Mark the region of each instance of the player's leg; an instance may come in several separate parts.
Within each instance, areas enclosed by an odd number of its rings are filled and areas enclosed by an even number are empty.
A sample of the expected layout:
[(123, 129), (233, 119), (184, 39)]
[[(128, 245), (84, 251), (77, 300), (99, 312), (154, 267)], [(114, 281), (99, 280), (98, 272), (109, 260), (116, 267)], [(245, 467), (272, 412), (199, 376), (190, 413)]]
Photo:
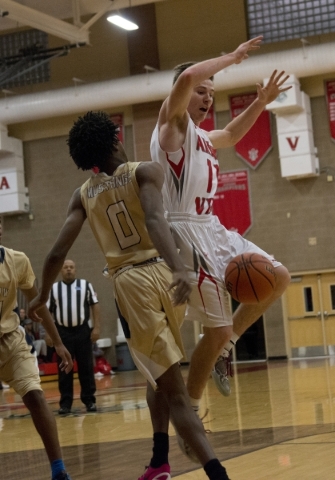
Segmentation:
[[(230, 339), (232, 332), (232, 326), (223, 326), (221, 327), (213, 328), (203, 327), (203, 332), (204, 334), (196, 346), (193, 352), (190, 364), (187, 385), (187, 389), (191, 399), (199, 400), (199, 403), (208, 380), (215, 364), (224, 347)], [(194, 407), (196, 407), (196, 402), (192, 402)]]
[(161, 475), (162, 480), (168, 480), (169, 478), (170, 468), (168, 459), (169, 449), (169, 437), (168, 433), (169, 425), (169, 407), (165, 397), (161, 390), (159, 389), (154, 390), (151, 384), (148, 381), (147, 386), (147, 401), (150, 412), (151, 420), (153, 428), (153, 454), (148, 467), (143, 475), (139, 480), (155, 477)]
[(40, 385), (40, 378), (34, 355), (30, 351), (31, 347), (27, 345), (24, 334), (19, 328), (15, 331), (11, 332), (8, 347), (7, 357), (6, 376), (14, 389), (22, 398), (24, 403), (30, 412), (37, 431), (41, 437), (51, 466), (53, 480), (65, 480), (70, 478), (66, 472), (62, 458), (55, 419), (47, 403)]
[(247, 252), (253, 252), (258, 253), (270, 259), (273, 263), (276, 273), (276, 284), (273, 292), (269, 298), (264, 302), (254, 305), (240, 304), (233, 315), (233, 332), (231, 338), (225, 345), (221, 355), (216, 362), (213, 377), (221, 378), (222, 382), (228, 374), (229, 363), (231, 356), (232, 349), (240, 337), (267, 309), (271, 304), (281, 297), (290, 282), (290, 276), (288, 270), (283, 265), (276, 261), (264, 251), (235, 232), (229, 232), (220, 225), (217, 226), (218, 235), (224, 239), (221, 243), (228, 246), (228, 256), (226, 247), (219, 254), (223, 273), (225, 271), (225, 267), (234, 256)]
[(40, 436), (44, 445), (52, 470), (52, 480), (70, 480), (70, 476), (66, 472), (62, 457), (55, 418), (48, 405), (44, 396), (44, 393), (40, 390), (31, 390), (22, 397), (24, 403), (30, 412), (36, 429)]
[[(232, 320), (229, 301), (229, 296), (222, 282), (217, 281), (215, 278), (208, 275), (200, 284), (198, 278), (196, 282), (192, 281), (192, 290), (185, 319), (199, 321), (203, 326), (203, 336), (196, 345), (192, 355), (187, 383), (187, 387), (191, 400), (191, 404), (195, 410), (199, 409), (201, 397), (212, 372), (215, 364), (224, 347), (230, 340), (232, 333)], [(229, 395), (230, 391), (229, 379), (226, 376), (222, 381), (219, 375), (217, 380), (212, 373), (214, 379), (217, 387), (222, 395)]]
[(50, 409), (45, 399), (44, 394), (41, 390), (33, 390), (26, 393), (22, 398), (25, 405), (30, 412), (37, 431), (41, 437), (45, 447), (50, 463), (57, 459), (61, 458), (61, 451), (58, 436), (55, 418)]
[(204, 428), (199, 418), (193, 410), (191, 406), (187, 391), (178, 364), (174, 364), (162, 375), (156, 381), (161, 391), (164, 395), (168, 404), (170, 412), (170, 418), (178, 433), (191, 448), (198, 458), (205, 470), (208, 477), (212, 480), (229, 480), (225, 469), (216, 458), (215, 454), (207, 439)]
[[(232, 322), (229, 296), (223, 282), (221, 257), (230, 258), (230, 247), (224, 236), (226, 231), (214, 216), (187, 217), (177, 214), (169, 214), (168, 219), (177, 245), (183, 260), (189, 271), (192, 279), (192, 292), (188, 305), (186, 319), (199, 321), (204, 327), (204, 335), (196, 346), (192, 356), (187, 386), (194, 409), (199, 408), (200, 400), (211, 372), (214, 373), (213, 367), (225, 344), (229, 341), (232, 331), (230, 326)], [(230, 386), (228, 377), (218, 374), (217, 378), (213, 377), (220, 392), (224, 395), (230, 395)]]
[(254, 305), (240, 304), (233, 315), (233, 330), (239, 337), (267, 310), (269, 306), (282, 296), (290, 281), (290, 276), (288, 270), (282, 265), (280, 265), (275, 268), (276, 276), (276, 283), (275, 288), (271, 296), (264, 302)]

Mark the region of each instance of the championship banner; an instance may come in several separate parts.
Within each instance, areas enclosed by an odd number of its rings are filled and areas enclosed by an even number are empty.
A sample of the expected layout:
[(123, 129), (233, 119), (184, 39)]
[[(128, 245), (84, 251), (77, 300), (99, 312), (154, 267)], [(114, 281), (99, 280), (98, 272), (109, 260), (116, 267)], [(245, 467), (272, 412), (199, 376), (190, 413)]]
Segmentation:
[[(235, 146), (235, 150), (238, 156), (248, 164), (251, 168), (256, 169), (272, 148), (271, 128), (269, 111), (264, 110), (255, 123), (247, 133)], [(254, 101), (257, 96), (257, 93), (246, 94), (233, 96), (229, 97), (230, 105), (230, 110), (232, 119), (236, 118), (241, 113)]]
[(237, 232), (243, 236), (248, 232), (252, 225), (252, 221), (249, 183), (248, 170), (238, 170), (218, 174), (218, 186), (213, 203), (213, 213), (218, 216), (221, 224), (229, 230)]
[(327, 100), (328, 112), (330, 128), (331, 139), (335, 142), (335, 80), (331, 80), (326, 82), (326, 90)]
[(204, 121), (199, 124), (200, 128), (207, 131), (208, 132), (213, 130), (216, 128), (215, 125), (215, 119), (214, 104), (213, 102), (208, 112)]

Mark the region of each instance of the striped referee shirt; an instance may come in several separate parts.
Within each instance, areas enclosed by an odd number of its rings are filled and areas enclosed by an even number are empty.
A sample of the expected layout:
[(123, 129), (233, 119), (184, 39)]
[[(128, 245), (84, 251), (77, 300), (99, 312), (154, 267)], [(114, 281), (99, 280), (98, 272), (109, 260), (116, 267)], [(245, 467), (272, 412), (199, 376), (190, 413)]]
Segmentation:
[(90, 319), (90, 306), (99, 302), (91, 284), (91, 283), (83, 279), (75, 279), (72, 283), (68, 284), (62, 281), (53, 284), (50, 295), (49, 311), (53, 314), (56, 324), (66, 327), (75, 327), (81, 325)]

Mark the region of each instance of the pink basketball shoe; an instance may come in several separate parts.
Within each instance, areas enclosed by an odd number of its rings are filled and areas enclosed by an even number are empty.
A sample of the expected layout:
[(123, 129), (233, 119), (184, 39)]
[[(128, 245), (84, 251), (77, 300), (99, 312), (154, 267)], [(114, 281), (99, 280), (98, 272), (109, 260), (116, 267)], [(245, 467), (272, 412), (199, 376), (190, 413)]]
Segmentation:
[(151, 466), (147, 467), (144, 473), (138, 480), (171, 480), (170, 471), (170, 467), (168, 464), (164, 464), (158, 468), (152, 468)]

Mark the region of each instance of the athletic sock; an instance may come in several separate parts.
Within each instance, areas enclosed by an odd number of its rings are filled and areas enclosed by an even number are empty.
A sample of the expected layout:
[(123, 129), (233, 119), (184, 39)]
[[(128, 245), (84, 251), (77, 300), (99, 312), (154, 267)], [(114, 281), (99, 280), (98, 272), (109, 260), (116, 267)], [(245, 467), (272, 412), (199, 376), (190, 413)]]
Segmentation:
[(224, 347), (222, 355), (224, 357), (228, 357), (232, 349), (236, 344), (236, 343), (240, 337), (237, 334), (233, 332), (233, 333), (230, 340), (224, 345)]
[(195, 399), (191, 397), (190, 398), (190, 402), (192, 407), (195, 412), (196, 413), (198, 414), (200, 407), (201, 399)]
[(65, 467), (62, 459), (58, 459), (56, 460), (55, 460), (51, 463), (52, 477), (53, 478), (63, 471), (65, 471)]
[(150, 466), (153, 468), (158, 468), (164, 464), (168, 464), (169, 442), (169, 437), (167, 433), (159, 432), (153, 434), (153, 440), (154, 444), (153, 449), (153, 456), (150, 462)]
[(221, 464), (218, 459), (213, 459), (211, 460), (205, 464), (204, 468), (205, 472), (210, 480), (229, 480), (227, 475), (226, 470)]

